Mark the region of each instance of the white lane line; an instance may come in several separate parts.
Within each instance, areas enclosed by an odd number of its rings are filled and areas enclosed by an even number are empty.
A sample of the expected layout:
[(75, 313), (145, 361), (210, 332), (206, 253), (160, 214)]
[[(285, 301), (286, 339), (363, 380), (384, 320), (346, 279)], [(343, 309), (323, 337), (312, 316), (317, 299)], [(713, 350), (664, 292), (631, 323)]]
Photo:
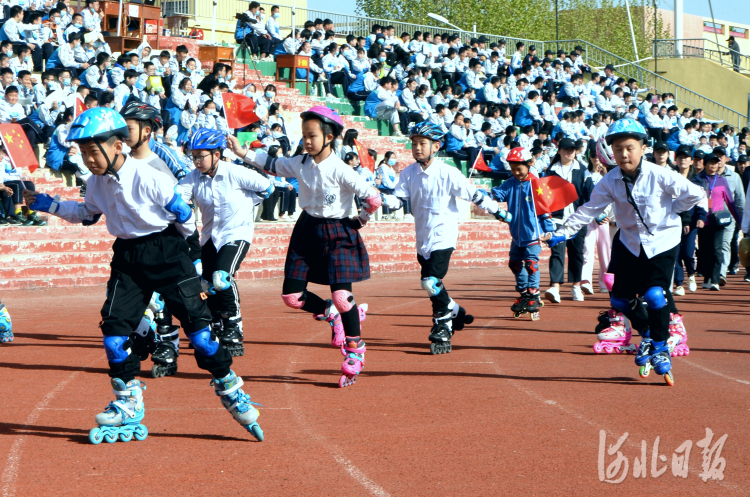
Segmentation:
[[(3, 497), (13, 497), (15, 494), (15, 484), (17, 479), (25, 437), (24, 434), (15, 440), (10, 450), (2, 476), (2, 493)], [(55, 386), (35, 407), (27, 417), (23, 426), (29, 426), (36, 423), (42, 410), (44, 410), (51, 400), (71, 382), (79, 373), (77, 370)]]
[[(585, 423), (599, 431), (604, 430), (608, 436), (617, 440), (623, 435), (616, 434), (608, 428), (595, 422), (590, 420), (575, 410), (565, 406), (554, 400), (547, 399), (522, 385), (520, 381), (507, 378), (502, 378), (514, 387), (538, 402), (558, 408), (566, 414), (575, 418)], [(747, 491), (742, 488), (725, 481), (714, 481), (714, 483), (727, 489), (730, 489), (736, 492), (744, 493)], [(640, 451), (641, 445), (635, 441), (635, 437), (630, 436), (625, 444)], [(477, 334), (480, 345), (483, 341), (484, 333), (481, 328), (487, 327), (495, 321), (491, 321), (483, 326), (479, 327)], [(501, 376), (506, 375), (494, 361), (492, 366), (496, 373)], [(688, 470), (695, 475), (698, 475), (701, 471), (691, 468)]]
[(700, 365), (688, 360), (683, 357), (680, 359), (680, 363), (684, 363), (696, 368), (700, 369), (711, 374), (721, 377), (728, 380), (737, 382), (746, 385), (750, 385), (750, 381), (743, 380), (735, 378), (719, 372), (712, 370)]

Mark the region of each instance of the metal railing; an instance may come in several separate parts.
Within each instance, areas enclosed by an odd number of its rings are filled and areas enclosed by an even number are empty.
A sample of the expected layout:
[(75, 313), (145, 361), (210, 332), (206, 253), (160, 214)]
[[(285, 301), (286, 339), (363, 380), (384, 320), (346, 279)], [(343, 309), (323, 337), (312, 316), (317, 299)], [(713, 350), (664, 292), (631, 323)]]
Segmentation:
[[(739, 128), (748, 125), (748, 116), (732, 109), (665, 78), (641, 66), (636, 62), (630, 61), (583, 40), (566, 40), (544, 41), (495, 35), (470, 31), (457, 31), (444, 26), (414, 24), (379, 18), (336, 13), (311, 9), (296, 8), (293, 18), (290, 6), (280, 6), (280, 18), (283, 22), (282, 29), (290, 29), (293, 24), (300, 30), (306, 21), (313, 21), (318, 18), (332, 20), (338, 35), (369, 36), (373, 24), (394, 27), (396, 36), (400, 36), (403, 32), (412, 33), (417, 30), (425, 32), (458, 34), (463, 38), (484, 36), (488, 39), (488, 43), (506, 41), (506, 56), (510, 56), (515, 50), (516, 43), (520, 41), (524, 43), (527, 51), (532, 44), (541, 58), (547, 49), (552, 50), (556, 53), (560, 48), (568, 53), (577, 46), (584, 48), (583, 61), (595, 71), (603, 71), (608, 64), (614, 66), (618, 75), (626, 79), (635, 79), (641, 88), (648, 89), (655, 93), (673, 93), (678, 106), (703, 109), (706, 115)], [(217, 23), (234, 26), (234, 20), (217, 18)], [(190, 3), (194, 13), (196, 0), (181, 0), (181, 2)], [(270, 14), (270, 4), (263, 3), (266, 13)]]
[(702, 38), (696, 39), (670, 39), (654, 40), (653, 45), (653, 58), (704, 58), (720, 64), (723, 66), (741, 73), (750, 74), (750, 57), (734, 51), (726, 46), (718, 44), (714, 41)]
[(175, 15), (188, 16), (195, 17), (195, 0), (165, 0), (162, 5), (162, 13), (163, 17), (169, 17)]

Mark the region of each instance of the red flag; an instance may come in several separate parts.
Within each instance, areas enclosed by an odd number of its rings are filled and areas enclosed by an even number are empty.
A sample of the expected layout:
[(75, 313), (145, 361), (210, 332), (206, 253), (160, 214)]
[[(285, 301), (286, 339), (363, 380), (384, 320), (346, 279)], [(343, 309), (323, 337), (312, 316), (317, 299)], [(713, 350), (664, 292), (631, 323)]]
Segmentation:
[(76, 94), (75, 104), (74, 117), (76, 117), (80, 114), (87, 110), (84, 104), (83, 98), (82, 97), (80, 93)]
[(244, 95), (229, 92), (222, 93), (223, 105), (228, 127), (234, 129), (243, 128), (251, 124), (260, 120), (254, 111), (255, 107), (255, 102), (250, 98)]
[(477, 156), (472, 167), (475, 171), (488, 172), (492, 172), (491, 168), (487, 166), (482, 154), (480, 150)]
[(0, 135), (5, 149), (14, 167), (18, 170), (25, 166), (31, 174), (38, 168), (39, 164), (32, 148), (21, 125), (16, 123), (0, 124)]
[(375, 163), (373, 159), (368, 152), (368, 150), (362, 143), (357, 140), (354, 140), (358, 155), (361, 166), (369, 170), (374, 173), (375, 171)]
[(564, 208), (571, 203), (578, 199), (576, 189), (573, 184), (558, 176), (549, 176), (540, 179), (533, 177), (531, 179), (533, 194), (537, 215), (555, 212)]

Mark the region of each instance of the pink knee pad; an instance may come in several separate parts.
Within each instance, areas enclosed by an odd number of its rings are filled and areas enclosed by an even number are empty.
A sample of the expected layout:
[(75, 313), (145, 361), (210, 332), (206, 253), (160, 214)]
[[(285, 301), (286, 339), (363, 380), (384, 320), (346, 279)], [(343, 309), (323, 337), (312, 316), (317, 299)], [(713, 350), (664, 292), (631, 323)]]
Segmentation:
[(611, 292), (613, 287), (615, 275), (611, 273), (604, 273), (603, 278), (603, 280), (607, 289), (607, 290)]
[(337, 290), (332, 293), (332, 298), (334, 305), (338, 311), (342, 314), (352, 309), (355, 304), (353, 296), (351, 292), (344, 290)]
[(282, 299), (286, 305), (292, 308), (297, 309), (301, 309), (305, 303), (301, 299), (303, 295), (302, 293), (293, 293), (295, 294), (282, 295)]

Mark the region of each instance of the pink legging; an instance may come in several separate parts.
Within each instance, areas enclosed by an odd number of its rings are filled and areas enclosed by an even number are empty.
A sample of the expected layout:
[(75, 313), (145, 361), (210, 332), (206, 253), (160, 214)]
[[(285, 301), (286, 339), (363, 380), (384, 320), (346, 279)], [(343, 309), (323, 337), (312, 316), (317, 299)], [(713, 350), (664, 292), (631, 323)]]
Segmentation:
[(583, 264), (581, 280), (592, 282), (595, 253), (595, 247), (598, 254), (599, 264), (599, 284), (600, 290), (606, 291), (606, 287), (602, 277), (606, 273), (610, 261), (612, 244), (610, 234), (610, 229), (608, 224), (600, 225), (594, 221), (589, 224), (584, 244), (583, 260)]

